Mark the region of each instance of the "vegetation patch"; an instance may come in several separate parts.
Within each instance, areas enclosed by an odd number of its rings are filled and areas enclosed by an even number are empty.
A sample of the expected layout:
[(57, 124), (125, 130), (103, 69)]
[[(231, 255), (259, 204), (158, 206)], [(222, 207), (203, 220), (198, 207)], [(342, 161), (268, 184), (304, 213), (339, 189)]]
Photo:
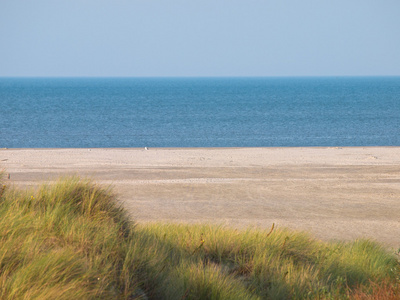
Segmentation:
[(382, 299), (400, 299), (400, 269), (397, 257), (378, 244), (367, 240), (359, 240), (349, 243), (327, 243), (315, 240), (306, 234), (272, 228), (266, 231), (251, 229), (243, 231), (211, 225), (147, 224), (134, 224), (118, 203), (111, 190), (77, 178), (68, 178), (51, 185), (44, 185), (35, 191), (23, 191), (0, 185), (0, 299)]

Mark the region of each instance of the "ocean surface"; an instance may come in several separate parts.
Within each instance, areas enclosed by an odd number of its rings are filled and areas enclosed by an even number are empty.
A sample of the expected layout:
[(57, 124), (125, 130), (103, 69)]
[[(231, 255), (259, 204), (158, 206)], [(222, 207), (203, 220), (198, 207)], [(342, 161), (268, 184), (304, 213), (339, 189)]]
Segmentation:
[(301, 78), (55, 78), (0, 78), (0, 148), (87, 147), (260, 147), (285, 146), (400, 146), (400, 77), (305, 77)]

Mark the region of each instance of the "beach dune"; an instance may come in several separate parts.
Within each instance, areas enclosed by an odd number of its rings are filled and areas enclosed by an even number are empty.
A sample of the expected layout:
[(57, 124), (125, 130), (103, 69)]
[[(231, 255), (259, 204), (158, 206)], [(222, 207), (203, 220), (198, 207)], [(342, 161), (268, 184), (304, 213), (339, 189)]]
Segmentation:
[(358, 238), (371, 238), (396, 249), (400, 247), (400, 147), (335, 147), (331, 148), (182, 148), (76, 149), (0, 149), (0, 166), (11, 177), (5, 181), (18, 186), (35, 186), (44, 181), (52, 181), (64, 175), (77, 175), (91, 178), (101, 184), (112, 184), (120, 199), (135, 221), (140, 222), (166, 221), (181, 222), (205, 222), (222, 224), (242, 228), (250, 226), (270, 228), (273, 222), (277, 226), (306, 231), (323, 240), (352, 240)]

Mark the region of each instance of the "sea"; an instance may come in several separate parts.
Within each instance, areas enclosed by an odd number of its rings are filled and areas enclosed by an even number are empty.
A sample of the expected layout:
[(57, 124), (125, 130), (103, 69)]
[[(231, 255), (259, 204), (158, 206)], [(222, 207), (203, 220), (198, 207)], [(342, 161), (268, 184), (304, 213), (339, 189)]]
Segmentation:
[(266, 77), (262, 78), (0, 78), (0, 148), (68, 148), (151, 147), (259, 147), (340, 146), (400, 146), (400, 77)]

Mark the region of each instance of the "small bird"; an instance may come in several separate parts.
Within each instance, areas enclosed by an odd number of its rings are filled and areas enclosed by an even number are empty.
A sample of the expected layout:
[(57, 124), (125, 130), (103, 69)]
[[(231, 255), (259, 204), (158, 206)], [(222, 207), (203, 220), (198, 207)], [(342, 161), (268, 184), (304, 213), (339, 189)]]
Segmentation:
[(148, 147), (145, 147), (145, 150), (148, 150)]

